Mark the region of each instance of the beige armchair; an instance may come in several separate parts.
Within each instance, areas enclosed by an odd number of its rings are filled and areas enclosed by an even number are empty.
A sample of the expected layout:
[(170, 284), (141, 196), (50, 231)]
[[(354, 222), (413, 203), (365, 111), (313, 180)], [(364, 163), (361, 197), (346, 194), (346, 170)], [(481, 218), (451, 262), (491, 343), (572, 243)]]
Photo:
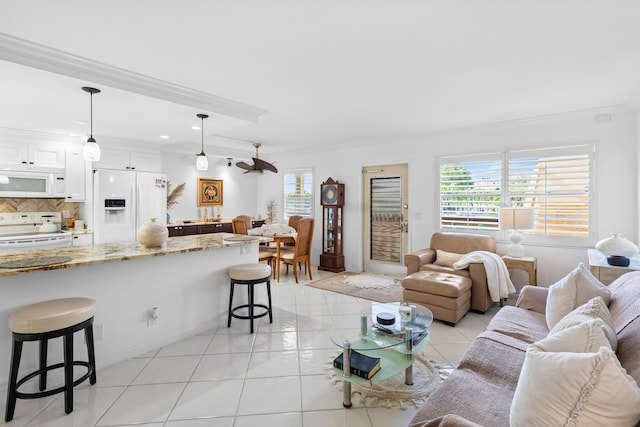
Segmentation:
[(494, 238), (482, 235), (455, 233), (437, 232), (432, 235), (430, 247), (405, 255), (405, 264), (407, 268), (407, 275), (420, 271), (429, 271), (452, 274), (464, 277), (470, 278), (472, 282), (471, 289), (471, 310), (485, 313), (493, 303), (489, 295), (486, 272), (484, 266), (480, 263), (471, 263), (468, 269), (456, 270), (449, 266), (435, 264), (438, 250), (454, 254), (464, 254), (474, 251), (483, 251), (496, 252), (496, 244)]

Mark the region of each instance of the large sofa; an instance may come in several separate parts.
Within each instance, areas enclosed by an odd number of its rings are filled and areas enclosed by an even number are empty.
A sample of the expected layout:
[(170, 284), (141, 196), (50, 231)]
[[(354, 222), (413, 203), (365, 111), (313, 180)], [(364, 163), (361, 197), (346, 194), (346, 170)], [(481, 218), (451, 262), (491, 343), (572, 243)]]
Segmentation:
[[(510, 425), (630, 425), (616, 423), (612, 420), (599, 424), (588, 422), (574, 414), (574, 423), (558, 424), (548, 421), (550, 414), (560, 406), (555, 404), (561, 397), (545, 406), (545, 401), (550, 393), (556, 392), (576, 377), (563, 368), (546, 372), (553, 365), (546, 362), (540, 365), (534, 375), (540, 386), (536, 388), (527, 388), (525, 382), (532, 382), (531, 375), (520, 378), (521, 371), (527, 372), (542, 342), (549, 341), (555, 333), (555, 327), (549, 332), (546, 313), (549, 303), (549, 288), (526, 286), (522, 291), (516, 305), (501, 308), (483, 332), (474, 339), (455, 370), (426, 401), (413, 417), (410, 427), (446, 427), (450, 426), (471, 427), (484, 426), (488, 427), (509, 426), (513, 402), (518, 401), (521, 406), (513, 405), (523, 412), (534, 411), (530, 422), (513, 423)], [(613, 327), (610, 334), (617, 338), (617, 349), (609, 350), (609, 358), (619, 360), (618, 369), (630, 388), (609, 389), (596, 400), (593, 396), (579, 399), (577, 404), (613, 407), (623, 399), (629, 398), (640, 399), (640, 390), (633, 380), (640, 383), (640, 271), (624, 274), (606, 288), (610, 291), (608, 310)], [(582, 353), (554, 353), (561, 356), (582, 357)], [(604, 352), (603, 348), (595, 344), (595, 352)], [(625, 406), (637, 406), (640, 421), (640, 404), (629, 405)], [(593, 353), (589, 350), (583, 355), (591, 357)], [(619, 364), (623, 367), (632, 380), (620, 369)], [(591, 385), (596, 393), (598, 385)]]

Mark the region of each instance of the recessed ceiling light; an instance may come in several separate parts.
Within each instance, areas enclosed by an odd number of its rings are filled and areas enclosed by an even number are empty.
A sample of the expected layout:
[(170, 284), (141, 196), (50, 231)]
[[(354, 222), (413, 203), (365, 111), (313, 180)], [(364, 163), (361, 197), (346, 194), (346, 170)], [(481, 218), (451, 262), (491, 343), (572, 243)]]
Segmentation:
[(167, 135), (161, 135), (160, 138), (163, 139), (168, 139), (171, 138)]
[(192, 126), (192, 129), (195, 130), (199, 130), (202, 129), (198, 126)]

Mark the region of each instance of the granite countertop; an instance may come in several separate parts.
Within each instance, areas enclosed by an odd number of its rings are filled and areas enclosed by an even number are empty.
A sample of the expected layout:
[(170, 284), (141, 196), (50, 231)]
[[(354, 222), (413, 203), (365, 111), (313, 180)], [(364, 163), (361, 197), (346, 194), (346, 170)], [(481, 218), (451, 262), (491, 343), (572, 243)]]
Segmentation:
[[(214, 249), (224, 247), (237, 246), (272, 241), (269, 237), (239, 235), (228, 233), (213, 233), (169, 238), (163, 247), (146, 249), (140, 244), (136, 242), (124, 242), (37, 250), (0, 254), (0, 267), (4, 264), (5, 268), (0, 268), (0, 277), (33, 272), (76, 267), (107, 262), (127, 260)], [(16, 267), (16, 265), (24, 265), (24, 267)]]

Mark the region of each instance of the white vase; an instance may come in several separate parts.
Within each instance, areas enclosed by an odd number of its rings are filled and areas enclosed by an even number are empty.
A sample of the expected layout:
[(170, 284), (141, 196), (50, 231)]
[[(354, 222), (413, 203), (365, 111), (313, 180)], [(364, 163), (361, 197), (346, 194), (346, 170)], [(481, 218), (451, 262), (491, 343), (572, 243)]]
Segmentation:
[(138, 236), (138, 241), (146, 248), (152, 248), (161, 247), (166, 242), (168, 235), (168, 229), (163, 225), (156, 222), (156, 218), (150, 218), (149, 222), (144, 224), (139, 228), (137, 236)]
[(635, 244), (628, 240), (620, 233), (612, 233), (609, 237), (601, 240), (596, 244), (595, 248), (602, 253), (606, 255), (615, 256), (632, 257), (638, 253), (639, 249)]

